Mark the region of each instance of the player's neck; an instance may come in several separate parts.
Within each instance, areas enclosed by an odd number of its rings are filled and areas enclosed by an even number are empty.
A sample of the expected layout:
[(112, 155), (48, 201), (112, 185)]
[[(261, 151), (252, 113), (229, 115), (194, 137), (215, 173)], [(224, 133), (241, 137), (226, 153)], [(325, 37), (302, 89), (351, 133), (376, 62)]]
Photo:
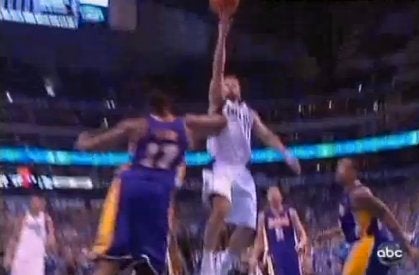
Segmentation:
[(271, 204), (271, 208), (274, 212), (278, 212), (279, 213), (283, 212), (284, 208), (282, 203), (277, 203), (279, 204)]
[(41, 211), (41, 210), (30, 209), (29, 211), (30, 215), (35, 217), (40, 215)]
[(357, 179), (350, 181), (346, 186), (345, 188), (346, 192), (350, 192), (354, 189), (362, 185), (362, 183)]

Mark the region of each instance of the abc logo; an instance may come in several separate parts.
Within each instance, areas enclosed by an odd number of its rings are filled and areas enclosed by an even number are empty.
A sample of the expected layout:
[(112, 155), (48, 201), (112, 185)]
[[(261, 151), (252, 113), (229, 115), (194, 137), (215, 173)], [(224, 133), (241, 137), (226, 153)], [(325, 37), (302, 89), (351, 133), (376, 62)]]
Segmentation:
[(380, 263), (387, 266), (394, 265), (398, 263), (403, 259), (404, 253), (399, 244), (397, 243), (391, 242), (387, 242), (380, 245), (379, 246), (377, 250), (377, 256)]

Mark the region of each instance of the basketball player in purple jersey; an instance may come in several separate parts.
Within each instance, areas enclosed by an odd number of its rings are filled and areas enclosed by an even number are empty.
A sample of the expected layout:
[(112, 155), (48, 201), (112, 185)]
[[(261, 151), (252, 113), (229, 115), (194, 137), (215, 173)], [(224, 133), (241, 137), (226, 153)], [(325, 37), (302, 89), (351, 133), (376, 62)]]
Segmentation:
[(76, 144), (79, 149), (107, 149), (119, 143), (126, 143), (129, 139), (137, 144), (130, 168), (122, 172), (117, 180), (112, 184), (104, 204), (103, 211), (99, 226), (97, 239), (93, 248), (94, 254), (98, 256), (98, 266), (95, 274), (103, 275), (114, 274), (118, 271), (120, 260), (131, 259), (139, 263), (138, 274), (162, 274), (166, 266), (166, 261), (168, 230), (168, 214), (171, 198), (175, 185), (176, 170), (183, 160), (185, 151), (188, 147), (190, 134), (208, 135), (219, 132), (226, 124), (225, 118), (220, 115), (187, 115), (183, 118), (177, 117), (172, 113), (170, 101), (164, 95), (154, 95), (151, 100), (152, 111), (149, 117), (124, 120), (115, 127), (101, 134), (94, 136), (85, 133), (81, 134)]
[(269, 208), (259, 215), (259, 219), (258, 230), (253, 253), (250, 262), (250, 266), (254, 269), (262, 252), (267, 249), (271, 263), (270, 272), (276, 275), (284, 274), (289, 275), (302, 275), (300, 255), (301, 257), (307, 245), (307, 236), (301, 222), (295, 209), (284, 206), (282, 202), (282, 196), (278, 187), (274, 186), (268, 189), (268, 194)]
[(224, 223), (234, 225), (235, 229), (230, 239), (228, 250), (221, 266), (220, 274), (224, 275), (239, 260), (239, 256), (252, 244), (256, 228), (257, 218), (256, 188), (251, 174), (247, 166), (251, 158), (251, 142), (253, 133), (267, 146), (274, 148), (284, 156), (286, 162), (295, 173), (299, 174), (301, 169), (298, 161), (284, 145), (279, 137), (272, 132), (262, 121), (256, 112), (241, 99), (241, 89), (239, 81), (236, 76), (225, 76), (224, 71), (226, 55), (225, 48), (226, 40), (230, 27), (230, 17), (225, 14), (220, 14), (218, 39), (214, 55), (212, 77), (209, 90), (209, 114), (221, 113), (227, 118), (227, 127), (218, 134), (209, 138), (207, 143), (209, 151), (214, 159), (212, 172), (204, 171), (203, 176), (207, 182), (204, 186), (203, 191), (204, 201), (211, 203), (212, 209), (205, 229), (203, 256), (201, 270), (201, 275), (217, 274), (214, 266), (213, 255)]

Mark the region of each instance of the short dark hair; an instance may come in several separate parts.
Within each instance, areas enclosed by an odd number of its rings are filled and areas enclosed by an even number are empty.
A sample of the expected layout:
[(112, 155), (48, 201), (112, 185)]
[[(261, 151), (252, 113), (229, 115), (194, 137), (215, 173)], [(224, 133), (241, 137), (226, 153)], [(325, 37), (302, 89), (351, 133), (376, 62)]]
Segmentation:
[(163, 115), (167, 112), (171, 112), (172, 110), (172, 102), (169, 96), (166, 94), (158, 90), (154, 90), (150, 95), (150, 97), (149, 104), (152, 112), (158, 115)]

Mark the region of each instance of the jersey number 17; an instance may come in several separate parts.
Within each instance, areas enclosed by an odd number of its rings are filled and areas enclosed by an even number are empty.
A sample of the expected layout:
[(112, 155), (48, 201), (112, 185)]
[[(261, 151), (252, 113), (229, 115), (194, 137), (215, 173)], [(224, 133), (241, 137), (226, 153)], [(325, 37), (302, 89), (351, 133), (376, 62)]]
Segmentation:
[(176, 144), (170, 143), (158, 144), (153, 142), (147, 144), (146, 151), (146, 156), (140, 162), (141, 165), (148, 168), (161, 169), (171, 169), (174, 162), (178, 156), (179, 152), (179, 148)]

